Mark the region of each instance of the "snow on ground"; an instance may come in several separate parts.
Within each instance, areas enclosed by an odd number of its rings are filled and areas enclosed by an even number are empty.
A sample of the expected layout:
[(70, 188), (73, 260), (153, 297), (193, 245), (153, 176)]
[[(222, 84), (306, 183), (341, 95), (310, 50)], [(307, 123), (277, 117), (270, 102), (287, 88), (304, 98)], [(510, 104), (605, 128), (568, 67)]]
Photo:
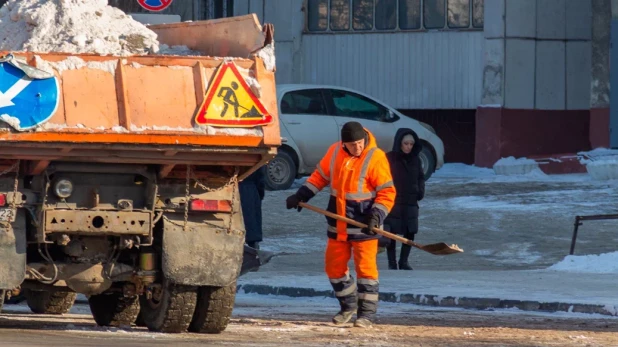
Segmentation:
[(549, 267), (548, 270), (582, 273), (618, 273), (618, 252), (612, 252), (595, 255), (597, 254), (579, 256), (571, 255), (566, 256), (563, 260)]
[[(438, 242), (455, 243), (464, 249), (464, 253), (456, 257), (437, 257), (417, 251), (412, 251), (411, 262), (415, 269), (439, 270), (544, 269), (563, 260), (569, 249), (575, 216), (616, 213), (615, 201), (618, 197), (618, 185), (611, 181), (596, 181), (586, 174), (549, 175), (536, 171), (523, 175), (496, 175), (493, 170), (462, 164), (446, 164), (427, 181), (425, 200), (420, 202), (419, 232), (415, 241), (424, 244)], [(285, 209), (285, 199), (297, 189), (307, 178), (297, 180), (289, 190), (267, 192), (263, 205), (264, 240), (261, 245), (262, 249), (278, 253), (272, 262), (265, 267), (265, 271), (323, 271), (323, 253), (326, 242), (325, 217), (305, 209), (300, 212)], [(612, 252), (618, 249), (618, 235), (615, 231), (617, 221), (586, 221), (580, 230), (576, 246), (576, 254), (595, 254)], [(325, 209), (330, 195), (327, 188), (309, 202), (315, 206)], [(379, 267), (386, 264), (386, 254), (379, 254)]]
[(459, 183), (463, 180), (467, 180), (470, 183), (511, 183), (534, 182), (544, 181), (545, 182), (581, 182), (590, 181), (593, 179), (587, 174), (576, 174), (548, 175), (544, 173), (539, 169), (534, 169), (527, 173), (522, 174), (500, 175), (496, 174), (493, 169), (477, 167), (473, 165), (468, 165), (460, 163), (448, 163), (438, 170), (431, 176), (430, 180), (436, 178), (441, 179), (440, 183), (446, 184), (453, 183)]
[[(281, 319), (285, 316), (293, 316), (322, 315), (327, 319), (334, 315), (340, 306), (335, 298), (327, 297), (306, 297), (296, 298), (274, 295), (247, 294), (241, 291), (236, 297), (232, 318), (277, 319)], [(87, 305), (75, 304), (70, 313), (57, 318), (63, 320), (71, 319), (76, 322), (68, 324), (62, 330), (80, 333), (91, 332), (106, 334), (130, 334), (137, 338), (162, 338), (175, 336), (173, 334), (153, 333), (140, 328), (122, 327), (100, 327), (91, 322), (91, 314)], [(379, 302), (378, 317), (399, 317), (414, 314), (422, 314), (434, 312), (467, 312), (469, 309), (450, 307), (424, 306), (409, 304), (386, 302)], [(524, 311), (517, 308), (509, 308), (507, 309), (492, 309), (482, 310), (484, 314), (497, 316), (504, 315), (521, 315), (543, 317), (554, 317), (596, 319), (614, 319), (618, 321), (618, 317), (596, 314), (590, 314), (571, 312), (558, 312)], [(17, 305), (5, 305), (2, 314), (14, 321), (27, 321), (31, 319), (40, 319), (42, 315), (33, 315), (25, 303)], [(289, 328), (295, 330), (312, 328), (302, 325)], [(51, 322), (55, 322), (56, 316), (46, 315)], [(269, 326), (263, 329), (277, 329)], [(58, 330), (58, 326), (54, 326), (53, 330)], [(88, 327), (89, 322), (94, 325)]]
[[(284, 315), (290, 315), (317, 314), (329, 317), (335, 314), (339, 306), (336, 298), (320, 297), (311, 297), (295, 298), (283, 296), (252, 294), (238, 293), (232, 317), (275, 318)], [(386, 302), (379, 302), (378, 317), (394, 317), (403, 316), (420, 312), (465, 312), (470, 310), (462, 308), (429, 306)], [(509, 315), (518, 314), (545, 317), (559, 317), (601, 319), (614, 319), (618, 321), (618, 317), (613, 317), (605, 315), (568, 312), (560, 312), (524, 311), (517, 308), (509, 308), (507, 309), (493, 309), (483, 310), (484, 314), (495, 315)]]
[(499, 175), (521, 175), (530, 174), (534, 171), (537, 171), (536, 175), (538, 175), (538, 172), (543, 173), (540, 171), (538, 163), (534, 160), (523, 157), (524, 158), (516, 158), (511, 156), (506, 158), (502, 158), (495, 163), (493, 167), (494, 172)]
[(594, 150), (586, 152), (579, 152), (580, 159), (580, 163), (584, 164), (591, 178), (597, 180), (618, 180), (618, 150), (614, 149), (599, 148)]

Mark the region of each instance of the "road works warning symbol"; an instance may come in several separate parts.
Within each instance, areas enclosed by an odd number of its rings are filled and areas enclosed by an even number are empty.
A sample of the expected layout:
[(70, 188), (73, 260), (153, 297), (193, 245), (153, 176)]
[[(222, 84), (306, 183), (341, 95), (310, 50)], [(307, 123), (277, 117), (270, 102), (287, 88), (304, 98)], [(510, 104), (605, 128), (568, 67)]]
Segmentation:
[(211, 84), (206, 91), (206, 96), (204, 102), (199, 109), (196, 118), (196, 123), (200, 125), (207, 125), (225, 127), (252, 127), (270, 124), (273, 119), (266, 109), (253, 93), (249, 87), (233, 62), (224, 62), (218, 69)]

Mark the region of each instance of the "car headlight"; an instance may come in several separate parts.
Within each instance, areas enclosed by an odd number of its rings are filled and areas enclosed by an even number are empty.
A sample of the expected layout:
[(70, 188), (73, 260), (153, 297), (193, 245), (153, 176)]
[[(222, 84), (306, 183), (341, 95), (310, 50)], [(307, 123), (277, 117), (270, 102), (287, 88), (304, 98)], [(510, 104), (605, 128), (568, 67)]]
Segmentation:
[(434, 129), (431, 125), (428, 124), (423, 122), (419, 122), (420, 124), (435, 135), (437, 135), (436, 131)]
[(55, 183), (54, 187), (54, 191), (56, 195), (60, 198), (64, 199), (69, 197), (72, 194), (73, 188), (72, 182), (66, 179), (60, 179)]

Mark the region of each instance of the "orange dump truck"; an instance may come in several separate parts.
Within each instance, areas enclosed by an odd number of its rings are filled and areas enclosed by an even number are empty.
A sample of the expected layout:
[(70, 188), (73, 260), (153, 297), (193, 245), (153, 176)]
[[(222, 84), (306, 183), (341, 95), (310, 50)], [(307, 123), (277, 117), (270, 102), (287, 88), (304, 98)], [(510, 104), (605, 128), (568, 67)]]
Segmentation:
[(265, 48), (272, 48), (272, 25), (261, 26), (254, 15), (219, 20), (151, 26), (163, 44), (187, 46), (201, 56), (140, 56), (120, 57), (85, 54), (63, 54), (27, 52), (0, 52), (0, 237), (0, 290), (21, 290), (35, 313), (62, 314), (69, 310), (78, 292), (87, 296), (94, 318), (100, 326), (139, 323), (154, 331), (218, 333), (225, 329), (232, 311), (242, 259), (245, 234), (237, 183), (274, 157), (281, 142), (277, 112), (274, 68)]

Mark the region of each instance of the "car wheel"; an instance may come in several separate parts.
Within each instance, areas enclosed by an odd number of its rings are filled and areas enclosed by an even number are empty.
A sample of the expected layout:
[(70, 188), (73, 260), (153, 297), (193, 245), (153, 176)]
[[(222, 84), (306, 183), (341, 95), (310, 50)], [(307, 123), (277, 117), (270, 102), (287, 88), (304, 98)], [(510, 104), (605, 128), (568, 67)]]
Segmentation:
[(272, 191), (289, 189), (294, 182), (297, 172), (297, 168), (292, 156), (285, 151), (280, 150), (276, 156), (267, 165), (265, 180), (265, 185), (267, 189)]
[(425, 180), (427, 180), (431, 177), (435, 170), (436, 160), (431, 150), (428, 145), (424, 145), (423, 148), (419, 154), (419, 158), (424, 172)]

